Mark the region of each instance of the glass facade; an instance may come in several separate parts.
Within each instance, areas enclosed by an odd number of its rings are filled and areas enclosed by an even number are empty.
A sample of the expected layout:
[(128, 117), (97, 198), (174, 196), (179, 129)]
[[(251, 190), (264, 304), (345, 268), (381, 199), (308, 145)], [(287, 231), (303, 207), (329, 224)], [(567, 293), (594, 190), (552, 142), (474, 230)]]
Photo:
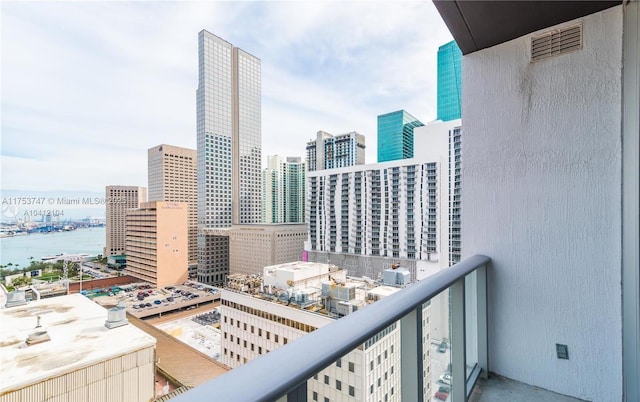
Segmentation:
[(414, 153), (413, 129), (425, 125), (410, 114), (403, 110), (398, 111), (378, 116), (378, 154), (377, 158), (378, 162), (383, 162), (403, 159), (412, 158)]
[[(260, 60), (203, 29), (199, 34), (199, 74), (197, 96), (198, 225), (202, 228), (227, 228), (236, 223), (259, 223), (261, 218), (261, 67)], [(223, 279), (228, 270), (228, 250), (221, 246), (212, 248), (207, 245), (218, 242), (199, 239), (198, 244), (198, 281), (212, 284), (213, 278)]]
[(289, 157), (285, 159), (279, 156), (276, 155), (268, 157), (268, 166), (263, 172), (262, 209), (262, 222), (267, 223), (305, 223), (305, 193), (306, 165), (299, 157)]
[(437, 120), (448, 121), (461, 118), (461, 89), (462, 53), (454, 40), (448, 43), (439, 47), (437, 61)]

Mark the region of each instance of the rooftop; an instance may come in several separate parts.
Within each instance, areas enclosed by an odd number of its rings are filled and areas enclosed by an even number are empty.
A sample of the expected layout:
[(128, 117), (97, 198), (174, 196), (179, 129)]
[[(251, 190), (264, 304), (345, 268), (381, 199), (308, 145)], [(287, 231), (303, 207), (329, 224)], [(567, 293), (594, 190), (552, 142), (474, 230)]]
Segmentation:
[(132, 324), (157, 339), (156, 352), (156, 366), (163, 374), (182, 386), (194, 387), (202, 384), (227, 372), (230, 368), (190, 346), (184, 343), (162, 330), (131, 315), (127, 315)]
[[(0, 383), (0, 394), (25, 387), (32, 384), (95, 364), (105, 360), (155, 345), (157, 340), (130, 324), (112, 329), (106, 329), (107, 310), (79, 294), (74, 294), (30, 302), (26, 305), (0, 310)], [(26, 346), (26, 338), (35, 331), (38, 316), (41, 317), (40, 324), (48, 333), (50, 341)]]

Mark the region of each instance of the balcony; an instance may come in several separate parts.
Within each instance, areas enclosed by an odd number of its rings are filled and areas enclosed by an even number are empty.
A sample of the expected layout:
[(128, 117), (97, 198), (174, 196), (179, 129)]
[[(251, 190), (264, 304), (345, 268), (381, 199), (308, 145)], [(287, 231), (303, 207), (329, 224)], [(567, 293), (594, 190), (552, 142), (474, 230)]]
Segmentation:
[[(391, 295), (247, 363), (216, 379), (176, 397), (174, 401), (209, 401), (213, 394), (220, 401), (284, 401), (293, 402), (312, 400), (306, 382), (356, 349), (364, 351), (391, 328), (400, 328), (400, 345), (394, 352), (399, 354), (400, 383), (392, 400), (422, 401), (430, 400), (437, 383), (432, 382), (431, 367), (442, 369), (450, 364), (449, 374), (439, 386), (447, 389), (450, 402), (463, 402), (469, 399), (479, 378), (487, 378), (488, 371), (487, 326), (487, 270), (491, 264), (488, 257), (476, 255)], [(438, 352), (431, 342), (429, 332), (424, 330), (432, 300), (443, 292), (449, 292), (451, 319), (450, 343)], [(364, 389), (359, 384), (348, 391), (358, 400), (368, 400), (368, 395), (374, 392), (374, 383)], [(438, 355), (438, 364), (430, 362), (434, 359), (423, 360), (418, 357)], [(377, 388), (384, 386), (378, 377)], [(325, 375), (325, 384), (331, 383)], [(363, 371), (370, 370), (368, 363)]]

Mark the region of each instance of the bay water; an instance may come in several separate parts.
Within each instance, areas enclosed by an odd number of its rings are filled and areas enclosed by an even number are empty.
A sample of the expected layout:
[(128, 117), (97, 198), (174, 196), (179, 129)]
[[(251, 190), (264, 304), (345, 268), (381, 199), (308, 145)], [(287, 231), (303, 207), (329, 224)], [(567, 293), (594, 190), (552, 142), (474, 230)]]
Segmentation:
[(19, 264), (19, 267), (27, 267), (30, 263), (30, 256), (35, 261), (40, 261), (41, 257), (46, 256), (53, 256), (62, 253), (73, 254), (84, 253), (92, 255), (103, 254), (103, 249), (106, 242), (106, 231), (105, 227), (92, 227), (88, 228), (81, 228), (66, 232), (34, 233), (9, 237), (4, 237), (0, 238), (0, 264), (6, 266), (9, 262), (14, 265)]

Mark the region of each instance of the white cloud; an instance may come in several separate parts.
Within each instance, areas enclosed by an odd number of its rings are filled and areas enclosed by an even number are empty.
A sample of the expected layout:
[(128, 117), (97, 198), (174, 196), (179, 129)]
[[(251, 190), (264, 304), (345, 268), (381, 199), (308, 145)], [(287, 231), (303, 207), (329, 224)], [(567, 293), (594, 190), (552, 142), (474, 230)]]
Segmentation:
[(337, 134), (355, 130), (367, 136), (367, 163), (376, 161), (376, 115), (404, 108), (424, 122), (435, 118), (436, 48), (451, 38), (431, 2), (116, 2), (4, 3), (0, 22), (2, 26), (2, 167), (2, 188), (43, 190), (56, 189), (102, 191), (107, 184), (146, 185), (146, 149), (161, 143), (195, 148), (195, 92), (197, 85), (197, 33), (204, 28), (262, 59), (263, 111), (263, 155), (303, 156), (306, 143), (319, 129)]

